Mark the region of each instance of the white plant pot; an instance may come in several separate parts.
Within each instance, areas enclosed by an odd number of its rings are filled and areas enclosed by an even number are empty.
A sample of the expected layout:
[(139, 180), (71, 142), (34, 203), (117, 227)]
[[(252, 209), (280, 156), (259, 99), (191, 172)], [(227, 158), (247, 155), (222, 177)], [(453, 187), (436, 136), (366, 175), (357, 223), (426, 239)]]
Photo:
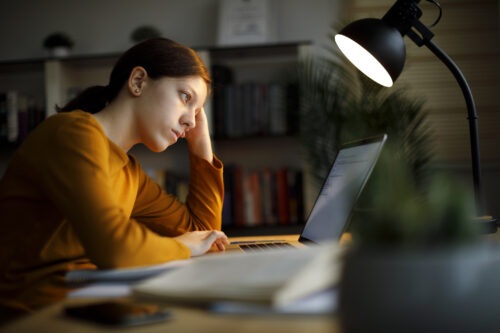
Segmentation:
[(491, 244), (480, 244), (475, 246), (426, 249), (410, 251), (398, 248), (361, 250), (351, 252), (345, 258), (339, 292), (339, 316), (344, 333), (371, 332), (397, 333), (420, 332), (500, 332), (500, 246)]
[(60, 47), (55, 47), (51, 49), (49, 49), (49, 55), (52, 57), (58, 58), (67, 57), (69, 54), (69, 48), (64, 46), (58, 46)]

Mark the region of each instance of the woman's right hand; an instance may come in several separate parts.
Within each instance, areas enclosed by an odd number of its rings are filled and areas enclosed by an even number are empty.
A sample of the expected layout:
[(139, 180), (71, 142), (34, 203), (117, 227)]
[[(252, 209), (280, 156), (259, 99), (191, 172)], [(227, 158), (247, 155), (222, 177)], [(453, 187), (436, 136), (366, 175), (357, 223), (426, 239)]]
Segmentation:
[(201, 255), (207, 252), (212, 246), (212, 245), (216, 245), (220, 252), (225, 250), (225, 245), (228, 245), (229, 243), (227, 236), (221, 231), (215, 230), (209, 230), (207, 231), (197, 231), (189, 232), (173, 238), (182, 243), (190, 249), (192, 257)]

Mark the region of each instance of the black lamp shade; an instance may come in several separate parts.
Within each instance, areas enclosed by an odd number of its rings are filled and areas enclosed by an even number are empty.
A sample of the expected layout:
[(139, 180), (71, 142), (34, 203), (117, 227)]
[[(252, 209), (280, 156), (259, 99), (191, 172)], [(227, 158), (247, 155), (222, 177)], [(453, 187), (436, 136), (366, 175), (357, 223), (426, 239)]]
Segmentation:
[[(347, 58), (361, 71), (375, 81), (385, 86), (392, 86), (392, 84), (399, 76), (404, 66), (406, 53), (403, 37), (397, 29), (387, 24), (383, 20), (372, 18), (367, 18), (356, 21), (348, 25), (339, 32), (335, 37), (336, 43)], [(379, 61), (373, 67), (382, 67), (377, 73), (377, 68), (375, 68), (373, 72), (370, 58)], [(370, 54), (373, 58), (367, 55), (366, 52)], [(364, 52), (357, 46), (361, 46)]]

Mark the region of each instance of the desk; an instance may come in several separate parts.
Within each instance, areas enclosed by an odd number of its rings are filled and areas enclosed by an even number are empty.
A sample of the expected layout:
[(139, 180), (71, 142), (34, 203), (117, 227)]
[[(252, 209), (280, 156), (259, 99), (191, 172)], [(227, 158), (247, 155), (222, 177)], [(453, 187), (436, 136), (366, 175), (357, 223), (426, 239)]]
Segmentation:
[[(265, 316), (243, 315), (216, 314), (200, 309), (173, 305), (167, 307), (172, 310), (173, 318), (163, 323), (127, 328), (126, 332), (178, 332), (187, 333), (214, 332), (218, 333), (230, 331), (245, 333), (288, 332), (286, 333), (302, 332), (335, 333), (340, 331), (336, 317), (327, 315), (273, 315)], [(105, 327), (78, 321), (64, 317), (62, 313), (63, 306), (96, 301), (91, 299), (66, 299), (66, 300), (43, 309), (31, 315), (0, 328), (1, 332), (38, 332), (42, 331), (53, 332), (69, 332), (73, 333), (88, 332), (108, 332), (117, 330)], [(280, 239), (292, 241), (296, 241), (299, 235), (287, 235), (285, 236), (259, 236), (258, 239)], [(240, 237), (229, 239), (233, 241), (242, 241), (250, 238), (255, 239), (257, 237)]]
[[(298, 316), (276, 315), (268, 316), (234, 315), (220, 315), (197, 309), (171, 306), (173, 316), (171, 320), (161, 323), (127, 328), (125, 332), (158, 332), (187, 333), (214, 332), (218, 333), (225, 332), (251, 333), (284, 332), (290, 333), (299, 332), (331, 333), (340, 332), (336, 319), (328, 316)], [(1, 332), (68, 332), (72, 333), (95, 332), (108, 332), (117, 330), (69, 319), (62, 315), (62, 308), (66, 305), (84, 303), (92, 300), (86, 300), (67, 299), (62, 302), (48, 307), (25, 318), (19, 320), (1, 328)]]

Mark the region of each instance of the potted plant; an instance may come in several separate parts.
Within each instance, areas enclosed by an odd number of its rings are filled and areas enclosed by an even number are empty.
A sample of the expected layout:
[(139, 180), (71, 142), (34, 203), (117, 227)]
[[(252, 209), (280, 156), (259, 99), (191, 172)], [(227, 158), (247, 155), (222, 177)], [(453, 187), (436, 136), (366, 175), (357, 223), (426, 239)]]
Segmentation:
[[(409, 88), (405, 86), (391, 89), (384, 89), (358, 72), (353, 72), (345, 62), (338, 58), (337, 52), (331, 48), (329, 58), (314, 57), (302, 61), (299, 71), (300, 93), (300, 138), (307, 152), (314, 178), (320, 182), (324, 179), (340, 145), (347, 142), (384, 133), (388, 133), (388, 143), (397, 146), (398, 153), (404, 155), (412, 170), (411, 176), (418, 181), (425, 179), (428, 163), (432, 157), (432, 134), (426, 121), (428, 113), (423, 109), (424, 103), (421, 98), (410, 96)], [(371, 191), (368, 185), (365, 192)]]
[(144, 25), (138, 27), (131, 32), (130, 38), (133, 43), (138, 43), (145, 40), (153, 38), (161, 37), (162, 35), (161, 33), (156, 27), (148, 25)]
[(43, 46), (49, 51), (49, 55), (53, 57), (63, 57), (69, 55), (69, 50), (73, 47), (74, 43), (67, 33), (60, 32), (55, 32), (50, 34), (45, 38), (43, 42)]
[(431, 175), (424, 186), (417, 186), (411, 175), (411, 170), (394, 149), (388, 148), (381, 158), (375, 185), (377, 194), (370, 197), (372, 209), (363, 222), (353, 225), (353, 243), (344, 257), (339, 290), (339, 316), (344, 333), (359, 332), (492, 332), (497, 330), (498, 310), (500, 303), (500, 286), (497, 280), (500, 275), (500, 252), (497, 245), (481, 242), (477, 225), (473, 220), (474, 213), (472, 196), (466, 188), (457, 181), (443, 175)]

